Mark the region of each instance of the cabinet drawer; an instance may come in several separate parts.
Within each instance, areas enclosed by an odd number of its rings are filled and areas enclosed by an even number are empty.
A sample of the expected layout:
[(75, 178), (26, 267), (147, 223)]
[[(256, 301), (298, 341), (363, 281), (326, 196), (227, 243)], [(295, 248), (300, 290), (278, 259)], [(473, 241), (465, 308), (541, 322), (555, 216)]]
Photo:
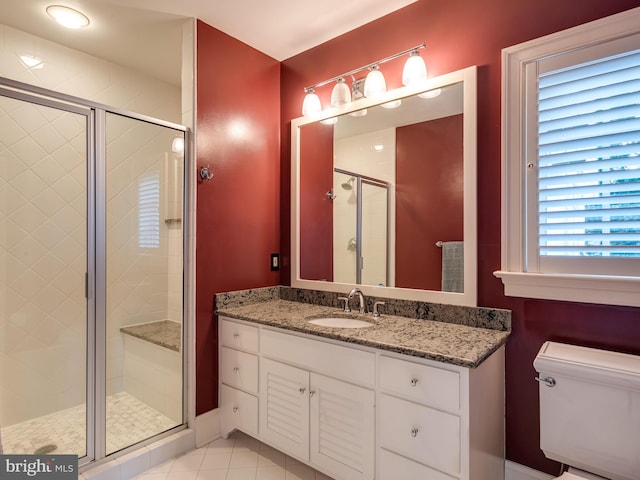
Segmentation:
[(247, 351), (257, 353), (258, 351), (258, 328), (255, 327), (221, 319), (219, 325), (220, 343), (222, 345)]
[(261, 335), (261, 350), (263, 356), (286, 362), (295, 366), (336, 378), (359, 385), (371, 387), (375, 386), (375, 354), (356, 349), (269, 330), (262, 330)]
[(258, 436), (258, 401), (257, 397), (221, 384), (220, 391), (221, 429), (222, 434), (227, 434), (236, 429), (252, 435)]
[(389, 357), (381, 356), (379, 360), (379, 378), (381, 388), (388, 392), (402, 396), (423, 404), (447, 411), (458, 412), (460, 407), (460, 374), (456, 372)]
[(441, 472), (432, 469), (426, 466), (403, 457), (384, 449), (379, 449), (379, 470), (377, 478), (381, 480), (414, 479), (427, 480), (457, 480), (456, 477), (452, 477)]
[(254, 394), (258, 394), (258, 356), (225, 347), (220, 347), (220, 377), (222, 382), (228, 385), (242, 389)]
[(436, 410), (404, 400), (387, 395), (381, 393), (379, 417), (381, 446), (442, 471), (456, 475), (460, 473), (461, 443), (460, 420), (458, 416)]

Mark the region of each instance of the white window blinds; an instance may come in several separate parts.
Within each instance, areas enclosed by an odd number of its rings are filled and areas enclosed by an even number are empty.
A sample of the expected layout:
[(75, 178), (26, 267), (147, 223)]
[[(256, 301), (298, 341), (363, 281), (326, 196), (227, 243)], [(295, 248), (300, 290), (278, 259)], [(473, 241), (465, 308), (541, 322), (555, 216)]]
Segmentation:
[(538, 79), (538, 254), (542, 262), (543, 257), (640, 257), (640, 49), (539, 74)]
[(138, 187), (138, 246), (141, 248), (160, 248), (160, 176), (158, 172), (153, 172), (142, 176), (139, 180)]

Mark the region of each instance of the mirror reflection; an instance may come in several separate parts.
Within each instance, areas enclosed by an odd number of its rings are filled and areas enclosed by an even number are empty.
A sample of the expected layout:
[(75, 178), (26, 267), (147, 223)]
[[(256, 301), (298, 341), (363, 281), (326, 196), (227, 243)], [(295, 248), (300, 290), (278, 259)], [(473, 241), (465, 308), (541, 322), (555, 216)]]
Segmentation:
[(342, 115), (331, 120), (302, 125), (299, 130), (299, 222), (300, 240), (299, 278), (305, 280), (462, 293), (464, 289), (464, 186), (463, 83), (459, 82), (424, 93)]

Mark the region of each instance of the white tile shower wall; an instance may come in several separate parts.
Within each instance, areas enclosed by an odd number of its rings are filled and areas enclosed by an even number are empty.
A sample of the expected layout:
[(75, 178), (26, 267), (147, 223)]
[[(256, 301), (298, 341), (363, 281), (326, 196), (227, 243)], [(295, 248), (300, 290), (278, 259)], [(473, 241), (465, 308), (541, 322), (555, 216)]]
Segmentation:
[[(0, 331), (0, 424), (7, 425), (82, 403), (84, 399), (85, 357), (83, 349), (76, 347), (85, 343), (85, 308), (82, 283), (85, 269), (84, 249), (86, 233), (83, 222), (86, 206), (84, 197), (85, 173), (84, 161), (78, 147), (85, 142), (77, 121), (63, 118), (56, 112), (36, 115), (31, 107), (11, 105), (0, 113), (0, 123), (4, 138), (12, 138), (11, 152), (5, 144), (0, 149), (0, 232), (0, 288)], [(132, 70), (0, 24), (0, 76), (178, 123), (182, 120), (181, 91), (179, 86), (170, 85)], [(128, 317), (113, 320), (108, 341), (109, 391), (115, 393), (123, 388), (123, 340), (119, 333), (120, 324), (136, 323)], [(149, 276), (136, 292), (152, 295), (159, 292), (159, 283), (167, 290), (167, 271), (178, 269), (165, 263), (161, 271)], [(123, 298), (123, 310), (144, 318), (140, 308), (124, 300), (131, 293), (112, 286), (111, 298), (117, 305)], [(131, 209), (133, 188), (123, 186), (122, 191), (129, 191), (108, 207), (113, 211)], [(26, 54), (43, 60), (43, 67), (27, 68), (18, 57)], [(39, 143), (25, 136), (25, 126), (40, 128)], [(122, 234), (123, 223), (115, 221), (108, 235), (116, 237)], [(111, 257), (121, 267), (131, 261), (126, 255)], [(49, 252), (40, 239), (56, 244), (56, 252)], [(133, 178), (124, 174), (120, 179), (130, 184)], [(129, 135), (128, 141), (139, 140)]]
[[(0, 24), (0, 76), (127, 110), (178, 123), (182, 121), (181, 94), (180, 86), (167, 83), (131, 69), (52, 42), (5, 25)], [(20, 55), (27, 55), (42, 61), (41, 66), (29, 68), (20, 60)]]

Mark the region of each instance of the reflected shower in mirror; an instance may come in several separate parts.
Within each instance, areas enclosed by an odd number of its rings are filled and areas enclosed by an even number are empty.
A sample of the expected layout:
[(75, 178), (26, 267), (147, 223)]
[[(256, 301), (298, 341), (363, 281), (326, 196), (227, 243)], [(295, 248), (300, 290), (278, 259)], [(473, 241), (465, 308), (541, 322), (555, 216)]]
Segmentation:
[(368, 99), (357, 101), (353, 110), (343, 110), (330, 122), (325, 121), (328, 113), (316, 121), (303, 117), (292, 122), (292, 133), (295, 171), (293, 181), (296, 216), (293, 221), (294, 268), (291, 285), (342, 292), (345, 285), (359, 285), (386, 290), (379, 295), (403, 298), (426, 298), (460, 304), (475, 304), (476, 240), (475, 207), (475, 66), (431, 81), (427, 90), (400, 88), (395, 96), (390, 91), (381, 106)]

